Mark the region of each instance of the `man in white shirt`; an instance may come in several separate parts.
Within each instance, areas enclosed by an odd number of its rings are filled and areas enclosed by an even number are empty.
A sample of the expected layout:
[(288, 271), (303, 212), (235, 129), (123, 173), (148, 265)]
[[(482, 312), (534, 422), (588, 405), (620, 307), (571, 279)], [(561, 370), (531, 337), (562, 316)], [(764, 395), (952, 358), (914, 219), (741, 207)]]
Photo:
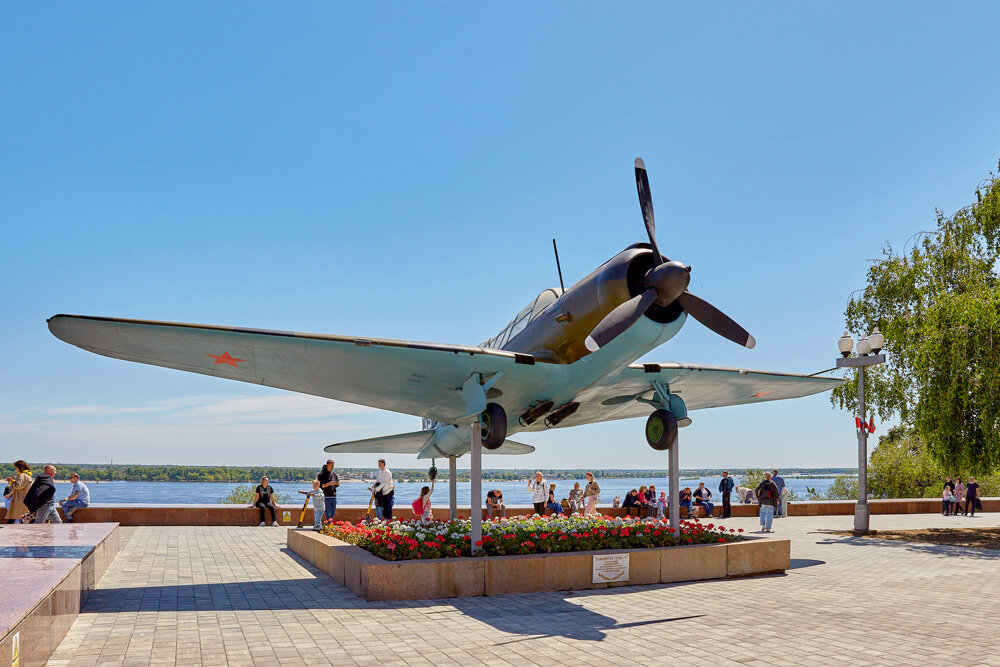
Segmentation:
[(375, 493), (376, 507), (377, 517), (391, 522), (394, 502), (394, 485), (392, 473), (386, 466), (386, 462), (383, 458), (378, 461), (379, 472), (376, 477), (375, 485), (372, 488)]

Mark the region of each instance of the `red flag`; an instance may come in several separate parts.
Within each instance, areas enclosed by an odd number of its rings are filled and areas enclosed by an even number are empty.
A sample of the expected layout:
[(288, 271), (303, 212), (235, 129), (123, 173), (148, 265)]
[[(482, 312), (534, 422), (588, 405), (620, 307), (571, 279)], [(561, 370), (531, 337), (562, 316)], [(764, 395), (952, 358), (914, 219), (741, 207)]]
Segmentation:
[(874, 420), (873, 416), (872, 416), (867, 427), (870, 434), (873, 434), (875, 431), (875, 427)]
[(856, 417), (856, 428), (860, 430), (862, 427), (862, 423), (859, 417)]

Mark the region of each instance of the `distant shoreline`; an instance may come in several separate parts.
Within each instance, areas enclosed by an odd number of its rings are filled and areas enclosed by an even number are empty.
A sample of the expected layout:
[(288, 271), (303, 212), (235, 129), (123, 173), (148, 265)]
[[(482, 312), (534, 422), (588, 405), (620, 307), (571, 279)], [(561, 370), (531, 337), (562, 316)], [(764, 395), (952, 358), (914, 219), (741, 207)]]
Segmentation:
[[(120, 483), (134, 483), (138, 484), (153, 483), (174, 483), (239, 484), (255, 484), (258, 480), (213, 480), (191, 479), (158, 480), (138, 479), (129, 480), (113, 479), (80, 479), (85, 484)], [(659, 475), (652, 474), (648, 475), (624, 476), (616, 477), (598, 476), (597, 479), (654, 479), (667, 478), (667, 473)], [(828, 474), (826, 475), (783, 475), (789, 479), (803, 480), (824, 479), (835, 479), (841, 475)], [(495, 479), (484, 477), (484, 481), (495, 482), (527, 483), (531, 477)], [(307, 484), (311, 483), (313, 479), (269, 479), (270, 483)], [(341, 479), (341, 484), (368, 484), (373, 483), (375, 479)], [(399, 483), (428, 481), (426, 479), (413, 476), (395, 479)], [(577, 477), (547, 477), (547, 479), (563, 481), (567, 480), (584, 479), (582, 474)], [(721, 475), (703, 475), (701, 476), (682, 476), (680, 481), (697, 479)], [(447, 480), (447, 473), (439, 473), (438, 480)], [(54, 479), (56, 483), (72, 483), (67, 479)], [(461, 476), (457, 481), (468, 482), (467, 476)], [(743, 472), (734, 472), (731, 476), (740, 476)], [(856, 472), (845, 472), (846, 475), (856, 475)]]

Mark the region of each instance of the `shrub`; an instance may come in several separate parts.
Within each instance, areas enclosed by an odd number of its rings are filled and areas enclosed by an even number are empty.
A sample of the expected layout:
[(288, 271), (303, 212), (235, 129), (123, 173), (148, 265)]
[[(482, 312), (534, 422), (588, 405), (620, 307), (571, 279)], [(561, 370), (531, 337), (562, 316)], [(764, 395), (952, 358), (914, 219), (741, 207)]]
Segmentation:
[[(258, 484), (248, 484), (237, 484), (228, 495), (219, 499), (219, 504), (241, 504), (246, 505), (251, 503), (255, 497), (255, 490)], [(276, 491), (272, 497), (275, 504), (284, 505), (288, 503), (288, 498), (284, 495)]]

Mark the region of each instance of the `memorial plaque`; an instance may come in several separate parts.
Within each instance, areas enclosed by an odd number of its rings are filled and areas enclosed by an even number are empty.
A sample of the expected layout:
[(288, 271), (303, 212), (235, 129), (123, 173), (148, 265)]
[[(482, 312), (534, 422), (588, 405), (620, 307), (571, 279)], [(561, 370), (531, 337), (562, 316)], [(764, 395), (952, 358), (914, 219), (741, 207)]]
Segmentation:
[(621, 554), (595, 554), (593, 557), (593, 583), (604, 583), (625, 582), (629, 582), (629, 553)]

